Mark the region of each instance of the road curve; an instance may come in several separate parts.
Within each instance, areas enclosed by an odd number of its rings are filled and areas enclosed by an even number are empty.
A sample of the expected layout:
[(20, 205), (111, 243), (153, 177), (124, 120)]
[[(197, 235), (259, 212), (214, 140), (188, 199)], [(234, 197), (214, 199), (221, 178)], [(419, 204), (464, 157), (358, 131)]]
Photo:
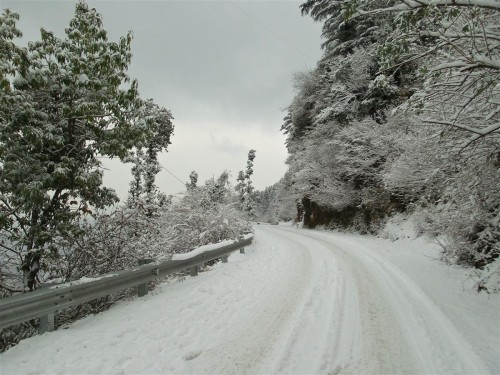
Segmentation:
[[(441, 310), (412, 279), (388, 259), (371, 249), (332, 233), (270, 226), (263, 226), (257, 230), (257, 239), (261, 231), (268, 240), (273, 236), (291, 247), (299, 248), (313, 259), (319, 260), (325, 267), (314, 270), (320, 272), (312, 287), (312, 301), (303, 303), (301, 315), (295, 326), (295, 334), (291, 335), (288, 343), (281, 346), (287, 348), (281, 356), (275, 357), (273, 372), (315, 373), (322, 372), (341, 374), (405, 374), (428, 373), (465, 374), (485, 374), (489, 372), (473, 348)], [(315, 360), (296, 363), (295, 359), (302, 360), (300, 355), (306, 346), (316, 342), (320, 352)], [(308, 320), (307, 316), (315, 317), (314, 321)]]

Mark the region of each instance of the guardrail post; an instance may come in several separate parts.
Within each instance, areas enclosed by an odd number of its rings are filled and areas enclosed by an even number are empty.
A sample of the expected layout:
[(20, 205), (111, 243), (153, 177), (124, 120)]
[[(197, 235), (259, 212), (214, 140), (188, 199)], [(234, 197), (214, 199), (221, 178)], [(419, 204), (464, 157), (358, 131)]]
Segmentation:
[[(245, 250), (243, 246), (241, 249), (240, 247), (240, 253), (243, 254), (245, 253)], [(241, 234), (238, 239), (240, 242), (244, 240), (243, 236)]]
[[(144, 296), (148, 294), (148, 282), (140, 284), (137, 286), (138, 296), (140, 297)], [(139, 259), (138, 261), (138, 265), (142, 265), (146, 264), (151, 263), (155, 260), (150, 258), (149, 258), (147, 259)]]
[(190, 268), (190, 276), (194, 276), (193, 277), (198, 275), (198, 267), (197, 265), (195, 266)]
[(47, 332), (51, 332), (54, 331), (54, 326), (55, 328), (54, 321), (54, 312), (52, 312), (40, 317), (40, 334), (43, 334)]
[(228, 255), (224, 255), (223, 257), (222, 255), (222, 263), (227, 263), (228, 261)]
[[(54, 331), (55, 327), (55, 322), (54, 324), (55, 316), (55, 312), (51, 312), (46, 315), (41, 316), (39, 317), (40, 321), (39, 333), (42, 334)], [(45, 283), (41, 283), (41, 288), (46, 288), (55, 285), (54, 283), (46, 282)]]

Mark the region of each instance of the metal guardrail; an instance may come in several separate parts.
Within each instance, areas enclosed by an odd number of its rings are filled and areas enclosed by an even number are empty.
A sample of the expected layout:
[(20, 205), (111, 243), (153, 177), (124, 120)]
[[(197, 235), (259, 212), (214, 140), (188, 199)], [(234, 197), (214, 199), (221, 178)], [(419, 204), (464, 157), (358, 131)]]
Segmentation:
[(138, 286), (139, 296), (147, 294), (147, 283), (157, 278), (175, 273), (189, 268), (191, 276), (196, 276), (198, 272), (198, 266), (212, 260), (221, 258), (225, 263), (230, 253), (238, 249), (244, 254), (244, 247), (250, 245), (253, 238), (245, 238), (231, 244), (221, 246), (221, 247), (206, 251), (184, 260), (169, 260), (164, 262), (141, 265), (133, 269), (110, 273), (88, 281), (66, 283), (40, 289), (29, 293), (16, 295), (8, 298), (0, 299), (0, 329), (36, 318), (41, 318), (40, 327), (41, 333), (54, 330), (54, 312), (60, 310), (99, 298), (124, 289)]

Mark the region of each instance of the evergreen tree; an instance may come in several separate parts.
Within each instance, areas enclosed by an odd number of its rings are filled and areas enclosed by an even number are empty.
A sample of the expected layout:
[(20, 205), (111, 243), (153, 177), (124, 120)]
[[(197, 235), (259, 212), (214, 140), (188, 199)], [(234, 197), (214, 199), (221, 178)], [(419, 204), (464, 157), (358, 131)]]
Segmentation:
[(239, 197), (240, 204), (243, 204), (245, 195), (246, 189), (245, 175), (243, 171), (239, 171), (238, 173), (237, 182), (235, 189), (238, 194), (238, 199)]
[(251, 177), (253, 173), (253, 162), (255, 158), (255, 150), (250, 150), (248, 154), (247, 165), (245, 172), (246, 188), (246, 194), (249, 195), (253, 192), (253, 188), (252, 184)]
[(235, 189), (238, 193), (240, 203), (240, 207), (241, 211), (245, 212), (249, 218), (254, 218), (255, 214), (255, 209), (253, 204), (252, 193), (254, 189), (252, 185), (251, 177), (253, 173), (253, 163), (255, 156), (256, 151), (252, 149), (249, 151), (247, 159), (247, 165), (244, 173), (243, 171), (238, 172), (237, 184)]

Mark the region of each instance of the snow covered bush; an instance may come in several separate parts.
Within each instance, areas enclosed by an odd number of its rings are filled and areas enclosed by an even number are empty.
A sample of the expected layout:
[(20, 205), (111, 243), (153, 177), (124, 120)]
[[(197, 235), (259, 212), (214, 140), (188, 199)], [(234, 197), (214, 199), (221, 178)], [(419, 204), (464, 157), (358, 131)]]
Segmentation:
[(500, 189), (500, 169), (496, 166), (480, 160), (466, 162), (449, 180), (445, 187), (442, 197), (434, 204), (428, 204), (424, 212), (426, 212), (425, 221), (420, 225), (436, 236), (440, 236), (443, 249), (443, 257), (449, 261), (478, 268), (482, 268), (499, 257), (500, 253)]
[(47, 265), (51, 275), (45, 278), (55, 279), (61, 282), (101, 275), (108, 272), (130, 268), (137, 265), (139, 259), (151, 258), (159, 260), (168, 260), (173, 254), (187, 252), (198, 246), (216, 243), (230, 239), (236, 239), (243, 234), (252, 231), (250, 224), (244, 220), (234, 204), (223, 198), (215, 197), (211, 180), (207, 185), (189, 190), (181, 200), (161, 206), (140, 201), (132, 207), (128, 205), (118, 206), (111, 212), (101, 212), (94, 216), (93, 220), (82, 223), (85, 228), (82, 236), (63, 242), (59, 247), (61, 253)]
[(476, 287), (478, 292), (485, 291), (488, 293), (500, 293), (500, 259), (496, 259), (496, 260), (488, 264), (481, 269), (476, 269), (470, 272), (470, 276), (475, 282)]
[(408, 202), (414, 202), (425, 196), (427, 200), (436, 199), (442, 194), (446, 182), (455, 170), (453, 155), (449, 152), (450, 146), (447, 140), (439, 137), (439, 128), (423, 126), (421, 121), (412, 117), (407, 117), (405, 126), (407, 130), (399, 145), (400, 153), (390, 162), (385, 165), (382, 171), (382, 180), (386, 189)]
[[(224, 186), (219, 186), (210, 179), (205, 185), (191, 190), (180, 201), (169, 206), (162, 214), (160, 220), (162, 228), (173, 239), (169, 243), (167, 249), (169, 253), (181, 253), (189, 251), (195, 247), (230, 239), (236, 239), (241, 235), (252, 231), (250, 223), (245, 219), (236, 202)], [(224, 192), (221, 196), (219, 188)]]
[(43, 282), (53, 281), (62, 282), (76, 280), (82, 277), (94, 277), (113, 271), (131, 268), (137, 265), (139, 259), (151, 258), (159, 260), (168, 260), (173, 254), (187, 252), (198, 246), (216, 243), (226, 240), (239, 238), (241, 235), (252, 231), (250, 224), (241, 215), (227, 185), (227, 173), (224, 173), (218, 181), (208, 180), (205, 185), (188, 189), (183, 197), (173, 202), (171, 200), (161, 205), (141, 198), (135, 200), (133, 206), (129, 203), (105, 210), (98, 211), (91, 216), (80, 222), (81, 232), (79, 236), (60, 238), (57, 243), (58, 254), (48, 254), (44, 261), (40, 277)]
[[(358, 121), (353, 121), (339, 130), (326, 123), (317, 125), (308, 132), (303, 142), (304, 147), (289, 158), (290, 168), (289, 172), (293, 181), (293, 186), (300, 200), (308, 199), (302, 202), (303, 214), (310, 217), (309, 207), (315, 211), (315, 219), (305, 218), (306, 225), (325, 225), (356, 228), (363, 232), (372, 232), (376, 230), (385, 216), (404, 208), (405, 200), (388, 190), (383, 182), (382, 171), (401, 155), (404, 149), (404, 145), (409, 137), (405, 119), (400, 116), (388, 116), (385, 122), (380, 124), (369, 118)], [(322, 222), (316, 221), (321, 217)]]

